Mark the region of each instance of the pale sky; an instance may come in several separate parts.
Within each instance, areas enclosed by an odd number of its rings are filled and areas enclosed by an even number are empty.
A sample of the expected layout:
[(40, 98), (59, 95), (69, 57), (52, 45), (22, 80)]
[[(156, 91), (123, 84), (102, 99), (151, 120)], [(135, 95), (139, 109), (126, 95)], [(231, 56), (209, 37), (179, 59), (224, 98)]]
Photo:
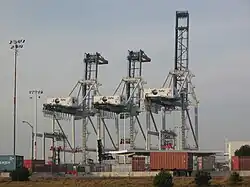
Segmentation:
[[(39, 101), (39, 132), (51, 130), (51, 121), (43, 117), (41, 106), (46, 98), (52, 96), (67, 96), (77, 80), (82, 79), (84, 67), (82, 61), (85, 52), (99, 52), (109, 61), (109, 65), (100, 69), (100, 81), (103, 85), (100, 90), (104, 94), (111, 95), (122, 77), (126, 75), (127, 69), (126, 55), (128, 49), (134, 50), (143, 49), (152, 59), (151, 64), (145, 64), (143, 72), (147, 83), (146, 87), (160, 87), (169, 71), (173, 68), (174, 50), (174, 34), (175, 10), (188, 10), (190, 14), (190, 68), (196, 76), (194, 80), (196, 91), (200, 101), (199, 117), (200, 127), (200, 144), (203, 149), (223, 149), (225, 138), (236, 140), (249, 140), (249, 90), (248, 86), (250, 62), (250, 2), (246, 0), (238, 1), (228, 0), (192, 1), (140, 0), (136, 1), (128, 0), (84, 1), (76, 0), (72, 1), (60, 0), (51, 1), (47, 0), (40, 1), (28, 0), (1, 0), (0, 5), (0, 60), (1, 64), (0, 77), (1, 96), (0, 115), (1, 126), (0, 137), (0, 154), (12, 154), (13, 104), (13, 53), (9, 48), (8, 40), (13, 39), (25, 38), (26, 42), (18, 58), (18, 84), (17, 153), (29, 157), (30, 135), (30, 129), (20, 121), (24, 120), (34, 122), (34, 115), (33, 101), (29, 99), (28, 91), (32, 89), (42, 89), (45, 93)], [(66, 132), (71, 136), (70, 126), (66, 122), (62, 122)], [(80, 125), (78, 125), (77, 144), (80, 145)], [(93, 132), (90, 137), (95, 141)]]

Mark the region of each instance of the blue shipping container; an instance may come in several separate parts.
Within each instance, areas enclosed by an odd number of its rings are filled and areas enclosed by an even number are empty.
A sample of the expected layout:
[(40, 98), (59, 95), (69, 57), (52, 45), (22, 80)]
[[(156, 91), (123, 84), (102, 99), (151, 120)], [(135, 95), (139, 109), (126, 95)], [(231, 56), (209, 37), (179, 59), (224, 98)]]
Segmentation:
[(9, 155), (0, 155), (0, 171), (12, 171), (18, 168), (22, 168), (23, 167), (23, 163), (24, 157), (22, 156), (15, 155), (17, 156)]

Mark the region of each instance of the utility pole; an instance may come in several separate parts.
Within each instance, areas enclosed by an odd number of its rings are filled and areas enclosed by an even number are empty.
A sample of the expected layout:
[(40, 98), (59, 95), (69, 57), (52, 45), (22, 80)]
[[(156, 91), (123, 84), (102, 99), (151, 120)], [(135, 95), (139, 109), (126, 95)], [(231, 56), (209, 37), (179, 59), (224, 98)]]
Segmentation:
[(27, 121), (22, 121), (22, 122), (27, 124), (31, 129), (32, 131), (31, 135), (32, 139), (31, 144), (31, 160), (34, 160), (34, 127)]
[(22, 39), (20, 40), (10, 40), (9, 43), (11, 45), (10, 49), (14, 51), (14, 88), (13, 93), (14, 91), (13, 102), (13, 154), (15, 157), (16, 153), (16, 104), (17, 86), (17, 56), (20, 48), (23, 48), (23, 46), (25, 42), (26, 41)]
[(35, 130), (34, 134), (35, 132), (34, 137), (34, 153), (35, 151), (34, 160), (38, 159), (37, 158), (37, 130), (38, 124), (37, 120), (38, 122), (37, 117), (37, 100), (40, 99), (40, 98), (43, 93), (43, 91), (41, 90), (31, 90), (29, 91), (30, 97), (30, 99), (33, 99), (34, 97), (35, 101), (35, 127), (34, 132)]

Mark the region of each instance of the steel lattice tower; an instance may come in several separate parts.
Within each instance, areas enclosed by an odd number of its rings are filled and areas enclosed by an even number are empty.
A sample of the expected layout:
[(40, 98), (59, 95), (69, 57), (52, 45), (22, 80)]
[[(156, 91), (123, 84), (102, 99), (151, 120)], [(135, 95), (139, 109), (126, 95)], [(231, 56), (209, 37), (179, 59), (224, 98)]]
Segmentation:
[(189, 90), (190, 85), (190, 82), (186, 80), (186, 72), (189, 72), (189, 13), (186, 11), (177, 11), (176, 14), (175, 38), (175, 54), (174, 69), (175, 73), (173, 77), (173, 82), (174, 88), (180, 92), (181, 100), (181, 149), (186, 149), (187, 147), (186, 137), (186, 133), (185, 133), (188, 128), (186, 124), (186, 119), (188, 118), (192, 132), (194, 136), (195, 142), (198, 149), (198, 141), (197, 143), (198, 135), (198, 109), (196, 105), (195, 108), (195, 131), (193, 128), (191, 120), (188, 109), (189, 103), (190, 105), (188, 96), (190, 91), (192, 92), (194, 90)]
[(94, 107), (92, 104), (93, 97), (97, 94), (97, 89), (93, 89), (93, 85), (97, 85), (98, 84), (97, 80), (98, 76), (98, 67), (99, 65), (108, 64), (108, 61), (103, 58), (99, 53), (91, 54), (86, 52), (85, 56), (84, 60), (83, 60), (85, 64), (85, 70), (84, 79), (82, 83), (82, 96), (83, 100), (82, 107), (83, 114), (82, 125), (82, 159), (83, 163), (86, 163), (87, 147), (87, 132), (88, 116), (85, 115), (86, 111), (90, 112), (89, 113), (89, 114), (93, 113), (94, 115), (95, 111)]
[[(141, 78), (142, 76), (142, 64), (146, 62), (150, 62), (152, 60), (141, 50), (136, 52), (130, 50), (127, 58), (128, 60), (128, 78)], [(141, 92), (142, 92), (141, 88), (139, 88), (135, 90), (136, 86), (136, 83), (134, 82), (127, 82), (126, 85), (126, 93), (127, 99), (128, 101), (130, 97), (130, 103), (135, 105), (139, 108), (140, 108), (141, 96)], [(134, 139), (135, 130), (135, 126), (134, 128), (135, 122), (135, 117), (131, 115), (130, 116), (130, 131), (129, 129), (130, 135), (130, 149), (134, 149), (135, 147), (135, 142), (134, 144), (135, 137)], [(134, 94), (133, 92), (134, 90)]]

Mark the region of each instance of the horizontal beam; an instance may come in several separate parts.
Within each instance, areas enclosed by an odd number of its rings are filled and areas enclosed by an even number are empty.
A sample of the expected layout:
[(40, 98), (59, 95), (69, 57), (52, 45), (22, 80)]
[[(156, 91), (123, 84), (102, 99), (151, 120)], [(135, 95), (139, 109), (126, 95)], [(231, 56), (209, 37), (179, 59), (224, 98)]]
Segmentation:
[(148, 130), (148, 134), (156, 136), (159, 136), (159, 132), (149, 131)]
[[(40, 133), (36, 133), (36, 136), (40, 138), (44, 137), (44, 134)], [(32, 133), (34, 138), (35, 134), (35, 133)]]

